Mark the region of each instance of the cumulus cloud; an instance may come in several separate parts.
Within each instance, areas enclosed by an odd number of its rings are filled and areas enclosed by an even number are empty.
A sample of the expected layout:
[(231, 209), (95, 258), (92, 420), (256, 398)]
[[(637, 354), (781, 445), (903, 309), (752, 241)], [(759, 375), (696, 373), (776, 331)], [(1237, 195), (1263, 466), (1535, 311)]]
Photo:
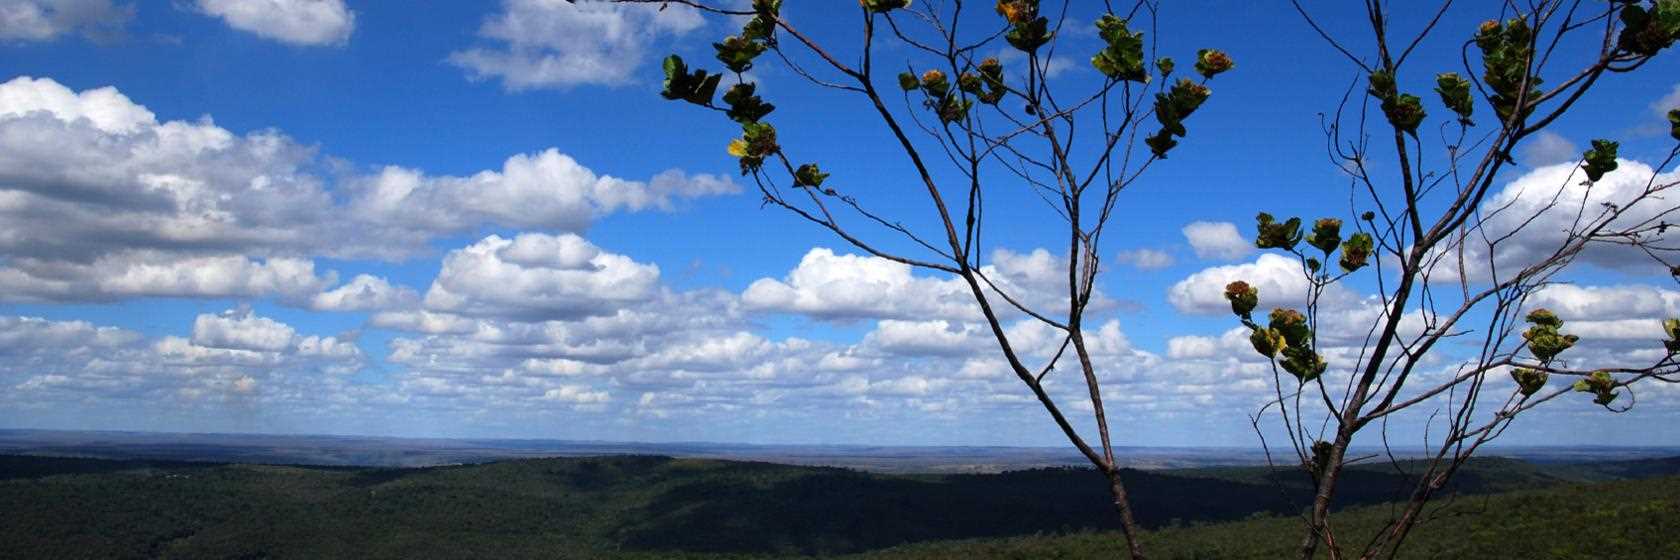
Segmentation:
[[(1650, 166), (1637, 161), (1619, 160), (1619, 167), (1590, 185), (1576, 163), (1568, 163), (1542, 167), (1521, 175), (1490, 195), (1483, 205), (1482, 231), (1473, 234), (1465, 244), (1465, 259), (1469, 277), (1474, 280), (1487, 279), (1495, 270), (1506, 275), (1542, 260), (1564, 244), (1571, 234), (1595, 219), (1612, 205), (1625, 211), (1608, 230), (1673, 219), (1672, 195), (1663, 194), (1632, 203), (1650, 185), (1663, 186), (1680, 181), (1680, 173), (1657, 174)], [(1602, 267), (1632, 271), (1653, 271), (1658, 269), (1656, 262), (1640, 249), (1622, 244), (1592, 243), (1578, 256), (1580, 260)], [(1439, 261), (1438, 274), (1456, 278), (1456, 256)], [(1497, 249), (1490, 252), (1484, 240), (1500, 240)], [(1658, 240), (1647, 235), (1647, 241)]]
[(281, 295), (308, 300), (333, 278), (312, 272), (311, 257), (399, 259), (430, 251), (433, 239), (495, 225), (545, 231), (577, 231), (610, 212), (672, 209), (679, 199), (736, 192), (739, 188), (726, 178), (669, 171), (642, 182), (596, 174), (557, 150), (511, 156), (500, 169), (465, 177), (431, 176), (414, 169), (386, 168), (376, 173), (323, 176), (330, 163), (311, 148), (270, 129), (238, 136), (209, 120), (160, 122), (150, 111), (109, 87), (76, 92), (49, 79), (19, 77), (0, 85), (0, 258), (0, 285), (8, 287), (6, 299), (105, 299), (149, 295)]
[(334, 274), (317, 274), (313, 261), (291, 258), (251, 259), (236, 255), (179, 255), (155, 251), (124, 251), (100, 256), (90, 262), (74, 262), (26, 256), (12, 258), (0, 268), (0, 301), (102, 301), (141, 297), (278, 297), (286, 301), (301, 302), (334, 281)]
[[(803, 314), (825, 319), (946, 319), (977, 320), (981, 315), (968, 284), (959, 278), (939, 278), (914, 275), (910, 266), (878, 257), (835, 254), (832, 250), (818, 247), (807, 252), (791, 273), (781, 279), (765, 278), (754, 281), (742, 294), (742, 301), (749, 309)], [(993, 251), (990, 262), (981, 269), (997, 287), (1037, 312), (1053, 314), (1066, 311), (1066, 261), (1044, 249), (1023, 253), (1001, 249)], [(1092, 296), (1091, 311), (1111, 310), (1116, 303), (1100, 292)], [(994, 294), (993, 308), (1003, 317), (1019, 313)]]
[(349, 206), (355, 213), (387, 228), (417, 228), (441, 231), (459, 231), (490, 222), (528, 228), (553, 228), (575, 231), (585, 228), (595, 217), (618, 211), (671, 210), (675, 199), (739, 193), (739, 187), (727, 178), (713, 175), (689, 176), (677, 170), (662, 172), (646, 183), (599, 175), (553, 148), (534, 154), (519, 154), (506, 159), (500, 171), (484, 171), (469, 177), (429, 177), (419, 170), (390, 166), (356, 186), (359, 195)]
[(293, 346), (297, 331), (289, 326), (269, 318), (256, 316), (249, 309), (233, 310), (216, 315), (202, 314), (196, 317), (193, 325), (191, 342), (195, 345), (208, 348), (277, 352), (287, 350)]
[(410, 287), (393, 285), (383, 278), (364, 274), (358, 275), (346, 284), (315, 295), (310, 302), (310, 308), (318, 310), (341, 311), (382, 310), (413, 307), (419, 300), (419, 295)]
[(477, 34), (485, 43), (449, 55), (448, 62), (466, 70), (474, 80), (499, 79), (506, 89), (515, 91), (542, 88), (568, 88), (581, 85), (619, 85), (632, 82), (648, 58), (648, 46), (665, 37), (680, 36), (705, 24), (696, 10), (667, 9), (651, 4), (632, 5), (593, 0), (574, 2), (563, 0), (503, 0), (502, 11), (485, 19)]
[(23, 42), (50, 41), (68, 34), (79, 34), (94, 40), (104, 40), (120, 35), (135, 13), (132, 5), (118, 5), (109, 0), (8, 0), (0, 3), (0, 42)]
[(512, 239), (491, 236), (463, 249), (452, 252), (443, 259), (442, 269), (425, 295), (424, 305), (429, 310), (463, 315), (552, 319), (608, 314), (625, 305), (649, 300), (658, 292), (659, 270), (656, 265), (638, 263), (626, 256), (607, 253), (577, 235), (521, 234)]
[(1525, 166), (1536, 167), (1576, 161), (1582, 158), (1582, 151), (1572, 142), (1561, 135), (1551, 131), (1546, 130), (1540, 132), (1519, 147), (1517, 155), (1518, 160)]
[(1181, 231), (1199, 259), (1232, 260), (1243, 258), (1254, 250), (1254, 246), (1240, 234), (1235, 224), (1228, 222), (1215, 222), (1197, 221), (1186, 225)]
[(1163, 251), (1145, 248), (1120, 252), (1117, 257), (1118, 262), (1143, 270), (1154, 270), (1169, 267), (1175, 263), (1172, 255)]
[[(1247, 282), (1259, 291), (1261, 309), (1276, 307), (1298, 307), (1304, 305), (1310, 285), (1300, 263), (1293, 259), (1276, 254), (1265, 253), (1250, 263), (1212, 267), (1197, 272), (1174, 284), (1168, 291), (1168, 301), (1180, 312), (1203, 314), (1230, 314), (1230, 303), (1223, 296), (1226, 284), (1239, 280)], [(1326, 298), (1335, 298), (1341, 291), (1337, 285), (1326, 292)]]
[(356, 15), (340, 0), (197, 0), (197, 7), (206, 14), (222, 19), (231, 27), (266, 38), (290, 44), (305, 46), (340, 45), (347, 42), (354, 29)]

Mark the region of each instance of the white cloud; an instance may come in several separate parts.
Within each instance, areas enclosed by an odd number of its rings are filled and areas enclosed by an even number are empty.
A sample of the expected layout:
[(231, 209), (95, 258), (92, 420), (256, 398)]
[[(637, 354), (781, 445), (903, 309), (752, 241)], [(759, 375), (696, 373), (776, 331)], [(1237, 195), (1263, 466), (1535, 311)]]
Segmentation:
[(1187, 225), (1182, 229), (1182, 233), (1199, 258), (1221, 260), (1233, 260), (1242, 258), (1255, 250), (1254, 246), (1240, 234), (1235, 224), (1228, 222), (1215, 222), (1197, 221)]
[(492, 45), (477, 46), (452, 53), (447, 61), (468, 71), (474, 80), (500, 79), (505, 88), (516, 91), (540, 88), (568, 88), (580, 85), (620, 85), (634, 81), (646, 62), (648, 46), (664, 37), (680, 36), (705, 24), (695, 9), (668, 9), (652, 4), (630, 5), (591, 0), (573, 2), (566, 0), (504, 0), (501, 12), (486, 19), (478, 35)]
[(510, 240), (493, 235), (445, 257), (439, 274), (426, 294), (423, 303), (428, 310), (474, 316), (511, 317), (534, 319), (572, 318), (610, 313), (626, 305), (647, 301), (658, 294), (659, 268), (655, 265), (638, 263), (626, 256), (607, 253), (577, 235), (521, 234)]
[(726, 178), (667, 171), (643, 182), (598, 175), (556, 150), (513, 156), (500, 169), (465, 177), (429, 176), (414, 169), (387, 168), (375, 174), (335, 173), (330, 180), (322, 170), (341, 165), (272, 129), (238, 136), (208, 120), (159, 122), (153, 113), (110, 87), (76, 92), (51, 80), (20, 77), (0, 84), (0, 286), (7, 286), (5, 299), (106, 299), (152, 295), (175, 296), (279, 295), (307, 302), (333, 278), (315, 276), (308, 257), (400, 259), (430, 251), (434, 238), (496, 226), (548, 231), (577, 231), (610, 212), (673, 209), (679, 199), (736, 192), (739, 188)]
[[(968, 284), (959, 278), (939, 278), (914, 275), (911, 266), (881, 258), (857, 255), (836, 255), (832, 250), (818, 247), (807, 252), (796, 267), (783, 279), (762, 278), (752, 283), (742, 294), (742, 302), (751, 310), (797, 313), (825, 319), (896, 319), (919, 320), (940, 319), (977, 320), (981, 315)], [(1000, 248), (992, 252), (990, 262), (980, 269), (1001, 289), (1030, 308), (1051, 315), (1065, 312), (1067, 295), (1065, 260), (1041, 248), (1024, 254)], [(1092, 296), (1090, 311), (1110, 310), (1116, 304), (1100, 292)], [(993, 308), (1003, 317), (1019, 316), (1019, 312), (993, 293)]]
[(311, 299), (310, 308), (318, 310), (343, 311), (370, 310), (381, 310), (412, 307), (419, 302), (419, 294), (407, 286), (394, 286), (382, 278), (364, 274), (357, 276), (347, 283), (334, 289), (317, 294)]
[(317, 275), (312, 261), (277, 257), (259, 261), (236, 255), (184, 256), (152, 251), (129, 251), (104, 255), (87, 264), (30, 257), (13, 258), (0, 267), (0, 301), (93, 301), (143, 297), (245, 297), (276, 296), (288, 301), (303, 301), (334, 281), (333, 274)]
[(910, 266), (884, 259), (855, 255), (837, 255), (828, 248), (814, 248), (804, 255), (796, 268), (781, 280), (765, 278), (753, 282), (742, 295), (743, 302), (751, 309), (802, 313), (819, 317), (844, 319), (893, 317), (897, 318), (968, 317), (974, 314), (971, 292), (946, 280), (914, 276)]
[(1575, 144), (1564, 137), (1552, 131), (1546, 130), (1540, 132), (1519, 147), (1517, 157), (1522, 164), (1529, 167), (1538, 167), (1555, 164), (1572, 162), (1580, 160), (1582, 156), (1582, 152)]
[(134, 17), (134, 7), (127, 5), (118, 6), (110, 0), (7, 0), (0, 3), (0, 42), (50, 41), (67, 34), (78, 33), (91, 39), (102, 40), (120, 35), (128, 22)]
[(905, 355), (934, 355), (951, 356), (968, 355), (987, 350), (992, 338), (989, 332), (983, 331), (977, 324), (954, 324), (945, 320), (918, 321), (884, 320), (878, 322), (876, 328), (865, 337), (862, 345), (889, 353)]
[[(1575, 162), (1542, 167), (1523, 174), (1488, 196), (1480, 216), (1482, 231), (1470, 236), (1465, 245), (1464, 257), (1472, 280), (1485, 280), (1495, 270), (1505, 276), (1544, 259), (1565, 243), (1569, 236), (1595, 220), (1612, 205), (1625, 211), (1608, 231), (1639, 224), (1674, 219), (1673, 190), (1633, 202), (1650, 184), (1659, 187), (1680, 181), (1680, 173), (1657, 174), (1645, 163), (1618, 159), (1619, 167), (1590, 185)], [(1645, 252), (1625, 244), (1590, 243), (1578, 258), (1597, 266), (1634, 271), (1656, 271), (1659, 267)], [(1440, 260), (1436, 267), (1436, 277), (1457, 278), (1457, 256)], [(1646, 240), (1662, 246), (1665, 232), (1648, 233)], [(1491, 253), (1485, 240), (1501, 240)]]
[(249, 309), (228, 311), (218, 315), (202, 314), (196, 317), (193, 325), (191, 342), (195, 345), (210, 348), (272, 352), (280, 352), (293, 348), (296, 331), (289, 326), (269, 318), (256, 316)]
[(737, 193), (740, 187), (725, 177), (710, 175), (689, 176), (675, 170), (665, 171), (646, 183), (599, 175), (553, 148), (534, 154), (508, 157), (500, 171), (486, 171), (467, 177), (429, 177), (417, 170), (391, 166), (357, 186), (359, 196), (350, 204), (354, 213), (386, 227), (459, 232), (488, 222), (527, 228), (553, 228), (572, 231), (585, 229), (595, 217), (618, 211), (672, 210), (674, 199)]
[(347, 8), (342, 0), (197, 0), (197, 7), (207, 14), (222, 19), (231, 27), (263, 37), (290, 44), (306, 46), (341, 45), (347, 42), (355, 27), (355, 13)]
[(1116, 258), (1119, 263), (1135, 267), (1142, 270), (1154, 270), (1168, 267), (1175, 263), (1172, 255), (1166, 252), (1154, 249), (1140, 248), (1141, 249), (1121, 251)]
[(1309, 285), (1300, 263), (1290, 258), (1266, 252), (1251, 263), (1211, 267), (1195, 273), (1177, 283), (1168, 290), (1168, 301), (1181, 312), (1204, 314), (1230, 314), (1230, 303), (1223, 296), (1227, 283), (1242, 280), (1255, 287), (1259, 293), (1261, 310), (1276, 307), (1298, 307), (1304, 305)]
[(1168, 339), (1168, 357), (1174, 359), (1186, 359), (1209, 358), (1214, 357), (1218, 350), (1218, 342), (1215, 338), (1200, 336), (1181, 336)]

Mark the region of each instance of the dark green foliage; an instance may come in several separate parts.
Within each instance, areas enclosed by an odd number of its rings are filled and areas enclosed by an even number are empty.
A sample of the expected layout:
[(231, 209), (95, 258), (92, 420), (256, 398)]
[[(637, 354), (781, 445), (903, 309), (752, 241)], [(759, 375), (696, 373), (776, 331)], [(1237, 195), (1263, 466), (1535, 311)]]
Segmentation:
[[(1430, 520), (1409, 535), (1399, 558), (1549, 559), (1680, 558), (1680, 539), (1673, 538), (1673, 520), (1680, 516), (1680, 477), (1531, 490), (1472, 500), (1441, 500), (1427, 510)], [(1222, 524), (1173, 527), (1145, 533), (1143, 543), (1151, 558), (1176, 560), (1210, 559), (1263, 560), (1297, 557), (1301, 522), (1297, 515), (1280, 515)], [(861, 560), (1088, 559), (1125, 558), (1124, 539), (1115, 532), (1088, 532), (1056, 536), (1037, 536), (911, 545), (850, 558)], [(1336, 518), (1338, 533), (1361, 545), (1378, 532), (1394, 513), (1392, 506), (1368, 506), (1348, 510)]]
[(901, 72), (898, 76), (899, 86), (905, 91), (912, 91), (918, 89), (920, 86), (919, 82), (914, 74), (910, 72)]
[(1592, 147), (1584, 153), (1583, 157), (1585, 161), (1583, 168), (1588, 177), (1589, 181), (1598, 181), (1607, 173), (1614, 170), (1618, 167), (1617, 158), (1619, 143), (1612, 141), (1600, 139), (1594, 139), (1591, 143)]
[(1373, 250), (1373, 238), (1367, 233), (1362, 232), (1352, 235), (1341, 247), (1342, 252), (1338, 264), (1344, 272), (1353, 272), (1367, 265)]
[(1518, 384), (1520, 393), (1526, 396), (1531, 396), (1543, 388), (1548, 379), (1548, 373), (1544, 371), (1527, 368), (1512, 368), (1511, 375), (1514, 381)]
[(1618, 383), (1608, 371), (1598, 370), (1576, 381), (1572, 387), (1574, 391), (1591, 393), (1595, 395), (1594, 403), (1606, 407), (1620, 395), (1614, 389)]
[(1496, 21), (1486, 21), (1479, 27), (1475, 42), (1483, 56), (1483, 81), (1492, 91), (1491, 100), (1498, 117), (1503, 123), (1511, 118), (1520, 98), (1528, 105), (1542, 93), (1539, 87), (1542, 81), (1539, 76), (1530, 74), (1529, 68), (1533, 63), (1534, 53), (1532, 32), (1526, 19), (1517, 16), (1503, 23)]
[(1680, 140), (1680, 109), (1675, 109), (1668, 112), (1667, 117), (1671, 127), (1671, 135), (1675, 140)]
[(905, 8), (911, 5), (911, 0), (860, 0), (860, 5), (866, 10), (872, 13), (883, 13), (898, 9)]
[(1662, 322), (1664, 333), (1667, 338), (1663, 341), (1665, 349), (1671, 354), (1680, 353), (1680, 319), (1669, 318)]
[(1256, 247), (1262, 249), (1278, 248), (1291, 251), (1302, 238), (1301, 227), (1301, 220), (1297, 217), (1293, 217), (1282, 223), (1275, 222), (1275, 218), (1268, 213), (1262, 212), (1257, 215), (1257, 226)]
[(1308, 244), (1319, 249), (1327, 255), (1335, 251), (1342, 242), (1340, 235), (1342, 221), (1334, 218), (1322, 218), (1315, 221), (1311, 235), (1306, 238)]
[(1048, 19), (1039, 15), (1039, 0), (1001, 0), (996, 5), (996, 10), (1010, 26), (1010, 30), (1005, 34), (1006, 41), (1015, 48), (1024, 52), (1032, 53), (1052, 39), (1053, 35), (1048, 29)]
[(1557, 355), (1573, 346), (1578, 340), (1578, 336), (1559, 332), (1563, 323), (1553, 312), (1542, 308), (1533, 311), (1527, 315), (1526, 319), (1532, 326), (1522, 333), (1531, 353), (1542, 362), (1549, 362)]
[(1421, 103), (1421, 99), (1411, 94), (1399, 93), (1393, 76), (1385, 70), (1370, 73), (1368, 93), (1380, 101), (1380, 106), (1389, 123), (1401, 132), (1416, 136), (1416, 130), (1426, 115)]
[(743, 133), (742, 137), (732, 140), (728, 147), (728, 154), (738, 158), (743, 175), (756, 170), (762, 166), (764, 158), (775, 153), (780, 149), (777, 141), (775, 129), (767, 123), (757, 122), (747, 122), (742, 125)]
[(774, 105), (764, 102), (762, 98), (756, 95), (756, 83), (746, 82), (734, 85), (723, 95), (723, 101), (730, 106), (727, 113), (730, 118), (740, 123), (757, 122), (775, 110)]
[(671, 54), (663, 62), (665, 78), (661, 94), (664, 98), (672, 100), (684, 100), (694, 104), (705, 105), (710, 104), (722, 75), (710, 75), (704, 70), (696, 70), (690, 74), (682, 58)]
[(1620, 16), (1623, 27), (1617, 41), (1618, 48), (1643, 56), (1651, 56), (1672, 45), (1680, 36), (1680, 0), (1654, 0), (1648, 9), (1636, 2), (1629, 2), (1623, 9)]
[(984, 90), (974, 92), (980, 102), (990, 105), (996, 105), (1003, 97), (1007, 91), (1005, 85), (1001, 63), (995, 58), (987, 58), (982, 61), (978, 68), (980, 80), (984, 86)]
[(1258, 293), (1257, 289), (1242, 281), (1237, 281), (1227, 284), (1225, 291), (1225, 298), (1231, 303), (1231, 307), (1234, 314), (1246, 320), (1250, 318), (1253, 310), (1258, 305)]
[[(1112, 508), (1095, 472), (1087, 469), (1043, 469), (992, 475), (876, 475), (831, 468), (634, 456), (530, 460), (425, 469), (338, 468), (203, 464), (0, 456), (0, 558), (709, 558), (771, 557), (856, 552), (932, 540), (1055, 534), (1112, 528)], [(1235, 543), (1222, 527), (1242, 527), (1253, 548), (1297, 537), (1294, 513), (1310, 497), (1311, 483), (1299, 471), (1244, 467), (1171, 471), (1127, 471), (1143, 526), (1166, 534), (1151, 538), (1159, 557), (1171, 558), (1178, 549)], [(1456, 478), (1452, 491), (1486, 493), (1555, 485), (1566, 480), (1597, 480), (1670, 475), (1680, 471), (1678, 459), (1545, 467), (1504, 459), (1477, 459)], [(1374, 504), (1390, 499), (1411, 480), (1386, 464), (1350, 467), (1338, 494), (1353, 504)], [(1177, 520), (1194, 523), (1239, 520), (1259, 512), (1278, 534), (1262, 534), (1249, 522), (1208, 528), (1209, 538), (1171, 528)], [(1680, 494), (1671, 479), (1644, 484), (1641, 505)], [(1598, 500), (1624, 496), (1611, 488), (1575, 493)], [(1526, 510), (1550, 523), (1568, 523), (1553, 509)], [(1431, 524), (1417, 533), (1424, 540), (1451, 529)], [(1661, 548), (1611, 548), (1629, 558)], [(1338, 522), (1344, 526), (1368, 517), (1356, 512)], [(1105, 534), (1099, 540), (1107, 546), (1119, 541)], [(903, 558), (896, 550), (875, 557)], [(994, 557), (982, 551), (962, 558)], [(1650, 512), (1674, 518), (1669, 509)]]
[(1180, 79), (1166, 93), (1157, 93), (1154, 106), (1154, 113), (1162, 128), (1153, 135), (1146, 138), (1145, 142), (1151, 149), (1153, 156), (1164, 159), (1169, 151), (1178, 144), (1174, 137), (1184, 137), (1187, 132), (1182, 121), (1190, 116), (1212, 93), (1207, 87), (1187, 79)]
[(1469, 126), (1474, 124), (1471, 118), (1474, 110), (1474, 106), (1471, 94), (1471, 85), (1469, 81), (1455, 72), (1447, 72), (1436, 75), (1437, 85), (1436, 90), (1445, 106), (1459, 116), (1459, 122), (1464, 125)]
[(822, 172), (817, 163), (806, 163), (798, 167), (794, 174), (794, 186), (799, 187), (820, 187), (830, 174)]
[(1215, 49), (1202, 49), (1198, 51), (1195, 70), (1205, 78), (1210, 79), (1234, 68), (1234, 62), (1225, 52)]
[(1095, 24), (1106, 46), (1091, 58), (1092, 66), (1109, 79), (1146, 83), (1151, 79), (1146, 69), (1143, 48), (1143, 33), (1128, 30), (1127, 21), (1110, 14), (1104, 14)]
[(768, 49), (764, 43), (740, 36), (729, 36), (724, 41), (712, 44), (716, 52), (716, 58), (730, 70), (737, 73), (744, 72), (752, 68), (754, 59)]

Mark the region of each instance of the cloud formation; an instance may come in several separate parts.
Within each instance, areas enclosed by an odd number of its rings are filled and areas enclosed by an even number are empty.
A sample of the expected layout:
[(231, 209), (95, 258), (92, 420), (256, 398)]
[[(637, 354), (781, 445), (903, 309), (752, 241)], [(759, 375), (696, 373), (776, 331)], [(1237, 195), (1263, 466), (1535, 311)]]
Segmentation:
[(133, 19), (135, 11), (133, 5), (118, 5), (109, 0), (9, 0), (0, 4), (0, 42), (34, 42), (51, 41), (69, 34), (79, 34), (92, 40), (105, 40), (121, 35), (128, 22)]
[[(144, 296), (232, 296), (277, 295), (306, 300), (335, 278), (314, 271), (314, 257), (399, 259), (430, 252), (433, 239), (498, 226), (550, 232), (580, 232), (603, 214), (674, 209), (678, 200), (737, 192), (739, 187), (725, 177), (668, 171), (641, 182), (597, 174), (555, 149), (510, 157), (499, 169), (462, 177), (428, 175), (419, 170), (389, 166), (370, 174), (327, 174), (328, 162), (312, 148), (271, 129), (239, 135), (209, 120), (160, 122), (152, 112), (110, 87), (75, 92), (50, 79), (19, 77), (0, 85), (0, 258), (0, 283), (8, 300), (94, 300)], [(322, 300), (322, 307), (351, 305)]]
[(573, 2), (562, 0), (503, 0), (502, 11), (485, 19), (477, 34), (486, 43), (449, 54), (448, 62), (466, 70), (473, 80), (498, 79), (507, 90), (517, 91), (542, 88), (565, 89), (582, 85), (616, 86), (631, 83), (648, 58), (648, 47), (659, 39), (683, 35), (704, 25), (704, 20), (695, 10), (663, 8), (654, 4), (622, 4), (596, 0)]
[(1186, 225), (1181, 231), (1197, 256), (1202, 259), (1221, 260), (1233, 260), (1245, 257), (1255, 250), (1254, 245), (1240, 234), (1235, 224), (1228, 222), (1217, 222), (1197, 221)]
[(197, 8), (207, 14), (221, 19), (233, 28), (269, 39), (298, 46), (320, 46), (343, 45), (348, 41), (355, 27), (355, 13), (347, 8), (342, 0), (197, 0)]

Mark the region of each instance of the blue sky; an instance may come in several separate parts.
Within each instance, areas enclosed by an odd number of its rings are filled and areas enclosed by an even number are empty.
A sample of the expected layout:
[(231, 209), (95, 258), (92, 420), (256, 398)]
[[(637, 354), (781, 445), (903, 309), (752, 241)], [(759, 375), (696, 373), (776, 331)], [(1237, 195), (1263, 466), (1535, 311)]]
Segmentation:
[[(658, 98), (659, 59), (671, 51), (711, 68), (710, 46), (739, 23), (672, 7), (666, 11), (521, 0), (427, 4), (322, 0), (253, 4), (225, 1), (24, 0), (0, 3), (0, 357), (0, 427), (827, 443), (1061, 445), (1060, 436), (1014, 378), (1005, 374), (952, 280), (871, 260), (816, 227), (760, 204), (754, 187), (722, 148), (739, 130), (715, 114)], [(1263, 401), (1251, 352), (1230, 345), (1233, 320), (1219, 309), (1224, 276), (1278, 273), (1250, 244), (1254, 212), (1348, 218), (1348, 179), (1327, 160), (1320, 119), (1360, 77), (1284, 4), (1181, 1), (1161, 12), (1159, 50), (1187, 67), (1198, 47), (1225, 48), (1239, 66), (1213, 83), (1214, 96), (1188, 123), (1192, 134), (1123, 198), (1104, 250), (1103, 309), (1091, 322), (1119, 419), (1122, 444), (1253, 445), (1247, 418)], [(916, 229), (931, 225), (910, 167), (861, 100), (811, 86), (768, 55), (752, 71), (788, 149), (821, 162), (837, 185)], [(1672, 146), (1660, 114), (1680, 102), (1675, 57), (1667, 52), (1638, 73), (1611, 76), (1521, 155), (1501, 180), (1503, 193), (1568, 174), (1591, 137), (1622, 140), (1620, 184), (1642, 182)], [(1659, 349), (1657, 319), (1680, 314), (1680, 292), (1657, 266), (1609, 252), (1588, 258), (1548, 300), (1585, 326), (1582, 360), (1615, 360)], [(1632, 413), (1612, 416), (1576, 397), (1524, 420), (1506, 437), (1515, 443), (1680, 443), (1680, 392), (1649, 385)], [(1056, 297), (1039, 279), (1065, 250), (1042, 202), (1001, 180), (991, 205), (993, 266), (1023, 291)], [(1415, 56), (1401, 89), (1428, 93), (1435, 71), (1460, 70), (1459, 43), (1490, 13), (1457, 5)], [(1055, 86), (1088, 91), (1101, 78), (1084, 60), (1100, 46), (1093, 31), (1069, 31), (1049, 65)], [(851, 3), (799, 3), (786, 13), (821, 42), (857, 44)], [(1361, 17), (1340, 2), (1309, 5), (1329, 29), (1362, 48)], [(1375, 283), (1354, 281), (1343, 296), (1353, 318)], [(903, 66), (910, 53), (890, 46), (876, 53), (881, 65)], [(1426, 15), (1401, 13), (1393, 27), (1415, 31)], [(1557, 69), (1580, 64), (1565, 48)], [(1415, 430), (1426, 412), (1396, 428)]]

